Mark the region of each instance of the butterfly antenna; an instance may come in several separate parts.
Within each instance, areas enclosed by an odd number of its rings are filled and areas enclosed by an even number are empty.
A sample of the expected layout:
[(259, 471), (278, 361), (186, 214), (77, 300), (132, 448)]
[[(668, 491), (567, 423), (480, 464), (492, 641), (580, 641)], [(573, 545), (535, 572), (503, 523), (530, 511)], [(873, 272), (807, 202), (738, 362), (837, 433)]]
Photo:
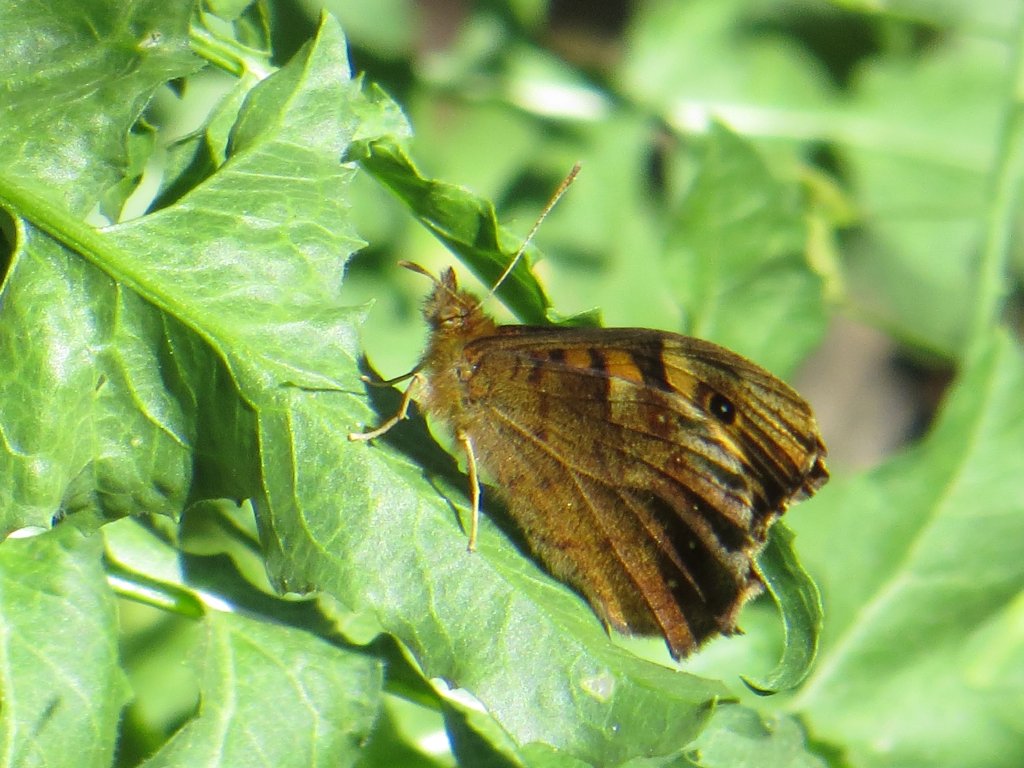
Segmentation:
[(420, 265), (406, 260), (399, 260), (398, 265), (411, 271), (424, 276), (433, 282), (435, 286), (443, 286), (449, 295), (456, 296), (450, 287), (440, 281), (439, 278), (432, 274), (426, 269)]
[(426, 277), (430, 280), (435, 283), (437, 282), (437, 278), (426, 269), (420, 265), (406, 260), (398, 260), (398, 265), (409, 270), (422, 275)]
[(541, 224), (573, 182), (582, 166), (577, 162), (560, 184), (544, 207), (530, 231), (515, 255), (488, 293), (480, 303), (481, 304), (495, 294), (497, 290), (513, 270), (524, 254), (527, 248), (538, 231)]

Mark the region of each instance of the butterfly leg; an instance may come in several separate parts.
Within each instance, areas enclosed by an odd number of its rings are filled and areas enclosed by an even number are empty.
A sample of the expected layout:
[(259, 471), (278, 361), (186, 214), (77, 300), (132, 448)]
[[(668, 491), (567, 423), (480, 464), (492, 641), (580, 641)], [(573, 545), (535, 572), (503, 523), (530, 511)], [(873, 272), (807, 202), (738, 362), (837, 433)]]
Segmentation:
[(460, 432), (457, 436), (465, 451), (467, 458), (467, 466), (469, 479), (472, 511), (468, 547), (468, 551), (473, 552), (476, 548), (481, 493), (475, 454), (471, 440), (467, 434)]
[(400, 407), (396, 414), (384, 422), (374, 430), (362, 433), (349, 433), (347, 436), (349, 441), (366, 441), (374, 439), (385, 434), (398, 423), (407, 417), (409, 407), (415, 393), (424, 379), (418, 374), (413, 374), (409, 385), (404, 393)]

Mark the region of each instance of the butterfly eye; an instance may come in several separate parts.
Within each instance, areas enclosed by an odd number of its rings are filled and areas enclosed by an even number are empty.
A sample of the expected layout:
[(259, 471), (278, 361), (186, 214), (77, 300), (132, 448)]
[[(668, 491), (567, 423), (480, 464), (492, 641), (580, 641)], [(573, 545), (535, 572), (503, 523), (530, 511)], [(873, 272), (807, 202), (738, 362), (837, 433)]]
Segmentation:
[(437, 319), (438, 325), (449, 328), (461, 325), (465, 317), (465, 312), (458, 307), (452, 307), (438, 314)]
[(713, 393), (708, 401), (708, 412), (716, 419), (724, 424), (732, 424), (736, 418), (736, 412), (732, 403), (725, 397), (718, 393)]

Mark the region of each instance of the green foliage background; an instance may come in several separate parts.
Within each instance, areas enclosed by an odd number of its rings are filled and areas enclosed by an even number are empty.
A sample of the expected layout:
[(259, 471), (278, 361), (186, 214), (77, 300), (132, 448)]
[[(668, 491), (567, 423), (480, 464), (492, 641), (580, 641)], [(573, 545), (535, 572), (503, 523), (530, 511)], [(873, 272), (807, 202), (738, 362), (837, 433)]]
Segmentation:
[[(314, 3), (0, 2), (0, 233), (0, 524), (0, 765), (805, 766), (1016, 766), (1024, 759), (1024, 360), (1011, 321), (1020, 296), (1019, 192), (1024, 154), (1021, 8), (1010, 0), (971, 4), (719, 0), (639, 2), (620, 29), (558, 24), (563, 4), (528, 0), (452, 5), (446, 36), (428, 33), (437, 10), (411, 1)], [(680, 667), (670, 664), (660, 642), (609, 638), (585, 604), (525, 557), (503, 526), (484, 520), (478, 553), (464, 549), (465, 477), (418, 417), (374, 445), (348, 443), (346, 433), (394, 411), (398, 396), (362, 385), (366, 359), (387, 377), (411, 368), (423, 339), (417, 307), (425, 282), (394, 267), (402, 257), (435, 269), (456, 254), (486, 285), (517, 246), (551, 191), (577, 159), (585, 170), (551, 217), (499, 298), (520, 320), (589, 322), (659, 327), (713, 338), (790, 377), (840, 314), (881, 330), (920, 358), (952, 366), (956, 375), (927, 434), (868, 471), (846, 471), (786, 516), (800, 560), (821, 587), (824, 620), (783, 535), (766, 563), (785, 618), (765, 599), (744, 610), (745, 637), (718, 641)], [(757, 698), (739, 676), (791, 691)]]

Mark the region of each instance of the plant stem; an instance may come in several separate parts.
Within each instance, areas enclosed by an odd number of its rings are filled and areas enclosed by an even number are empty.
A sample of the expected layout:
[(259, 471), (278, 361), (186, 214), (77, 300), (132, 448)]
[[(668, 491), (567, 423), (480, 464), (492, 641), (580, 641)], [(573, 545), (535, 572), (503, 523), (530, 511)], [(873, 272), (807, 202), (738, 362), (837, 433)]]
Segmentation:
[(177, 585), (157, 580), (127, 568), (106, 556), (105, 563), (108, 581), (111, 587), (119, 596), (172, 613), (192, 618), (201, 618), (205, 612), (202, 602), (190, 591)]

